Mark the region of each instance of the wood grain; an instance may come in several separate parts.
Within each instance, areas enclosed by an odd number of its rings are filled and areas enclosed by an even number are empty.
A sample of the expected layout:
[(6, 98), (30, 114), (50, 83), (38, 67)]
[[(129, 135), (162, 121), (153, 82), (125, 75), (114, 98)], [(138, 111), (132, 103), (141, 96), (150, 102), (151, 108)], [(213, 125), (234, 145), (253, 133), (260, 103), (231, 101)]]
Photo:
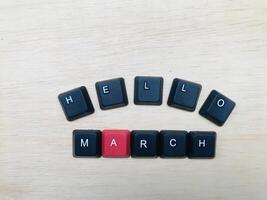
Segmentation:
[[(185, 199), (204, 199), (209, 200), (220, 199), (265, 200), (267, 196), (267, 88), (267, 1), (261, 0), (226, 0), (222, 1), (214, 0), (195, 1), (191, 0), (136, 0), (112, 1), (94, 0), (41, 0), (37, 1), (1, 0), (0, 5), (0, 194), (0, 200), (85, 199), (103, 200), (108, 199)], [(213, 130), (218, 132), (217, 157), (213, 160), (167, 159), (76, 159), (72, 158), (71, 133), (74, 128), (96, 128), (159, 129)], [(203, 88), (197, 108), (198, 110), (211, 90), (215, 88), (236, 101), (237, 106), (226, 124), (220, 128), (198, 115), (197, 111), (192, 113), (168, 107), (166, 102), (172, 80), (177, 77), (201, 83)], [(57, 99), (59, 93), (82, 85), (87, 87), (96, 109), (95, 114), (70, 123), (66, 121)], [(130, 104), (126, 107), (107, 111), (99, 110), (94, 84), (97, 81), (114, 77), (125, 77)], [(133, 78), (138, 75), (155, 75), (164, 77), (164, 97), (162, 106), (137, 106), (133, 104)]]

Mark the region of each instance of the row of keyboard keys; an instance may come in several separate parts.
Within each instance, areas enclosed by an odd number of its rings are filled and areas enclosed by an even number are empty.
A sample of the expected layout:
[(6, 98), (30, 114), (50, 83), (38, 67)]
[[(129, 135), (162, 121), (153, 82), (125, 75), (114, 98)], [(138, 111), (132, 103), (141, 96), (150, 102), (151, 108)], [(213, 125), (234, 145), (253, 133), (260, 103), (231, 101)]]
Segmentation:
[(131, 132), (128, 130), (103, 130), (102, 133), (98, 130), (74, 130), (73, 135), (73, 155), (76, 157), (100, 157), (101, 155), (104, 157), (129, 157), (130, 155), (133, 157), (158, 157), (156, 156), (165, 157), (184, 157), (188, 156), (190, 158), (212, 158), (215, 156), (216, 138), (216, 132), (202, 132), (198, 131), (192, 132), (181, 131), (165, 130), (159, 132), (154, 130), (135, 130)]
[[(100, 108), (104, 110), (121, 107), (128, 105), (128, 98), (125, 83), (123, 78), (118, 78), (97, 82), (95, 85), (99, 102)], [(202, 87), (200, 84), (180, 79), (174, 79), (171, 88), (167, 103), (171, 107), (182, 109), (189, 111), (194, 111), (196, 107)], [(94, 113), (94, 108), (87, 91), (85, 87), (83, 86), (58, 95), (59, 99), (67, 119), (71, 121), (90, 114)], [(163, 81), (162, 77), (137, 76), (139, 77), (135, 77), (134, 96), (134, 103), (138, 105), (162, 105)], [(225, 122), (234, 108), (236, 104), (231, 100), (218, 92), (213, 90), (203, 105), (199, 113), (206, 118), (218, 125), (222, 126)]]

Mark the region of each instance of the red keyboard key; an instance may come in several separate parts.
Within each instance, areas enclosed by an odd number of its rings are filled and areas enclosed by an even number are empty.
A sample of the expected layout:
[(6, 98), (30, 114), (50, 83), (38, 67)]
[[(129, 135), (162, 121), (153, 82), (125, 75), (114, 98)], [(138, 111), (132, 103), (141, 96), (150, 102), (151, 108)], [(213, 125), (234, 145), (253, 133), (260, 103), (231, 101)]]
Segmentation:
[(105, 157), (129, 157), (131, 152), (130, 151), (130, 137), (131, 139), (130, 131), (128, 130), (103, 130), (102, 133), (102, 156)]

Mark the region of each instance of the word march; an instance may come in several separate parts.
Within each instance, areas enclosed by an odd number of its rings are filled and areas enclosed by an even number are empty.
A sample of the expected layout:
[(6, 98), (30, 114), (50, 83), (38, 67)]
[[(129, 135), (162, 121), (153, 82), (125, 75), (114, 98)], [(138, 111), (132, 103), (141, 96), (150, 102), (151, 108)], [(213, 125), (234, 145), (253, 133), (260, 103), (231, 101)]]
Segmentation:
[(73, 130), (73, 156), (76, 157), (120, 157), (120, 158), (132, 156), (133, 157), (155, 157), (159, 156), (164, 158), (171, 157), (184, 157), (188, 156), (190, 158), (211, 158), (215, 157), (216, 137), (216, 132), (206, 131), (194, 131), (190, 132), (170, 130), (163, 130), (159, 132), (154, 130), (134, 130), (131, 132), (128, 130), (103, 130), (102, 132), (99, 130)]
[[(67, 120), (71, 121), (87, 115), (93, 114), (95, 110), (87, 90), (84, 86), (82, 86), (63, 93), (58, 96), (58, 98), (65, 114)], [(174, 78), (170, 91), (167, 103), (170, 107), (191, 111), (195, 111), (202, 87), (200, 84), (176, 78)], [(102, 110), (111, 109), (129, 105), (125, 83), (123, 78), (116, 78), (114, 79), (100, 81), (95, 84), (99, 105)], [(134, 80), (134, 103), (137, 105), (162, 105), (163, 83), (163, 77), (137, 76)], [(228, 118), (235, 106), (235, 102), (213, 89), (200, 109), (199, 114), (211, 121), (219, 126), (222, 126)]]

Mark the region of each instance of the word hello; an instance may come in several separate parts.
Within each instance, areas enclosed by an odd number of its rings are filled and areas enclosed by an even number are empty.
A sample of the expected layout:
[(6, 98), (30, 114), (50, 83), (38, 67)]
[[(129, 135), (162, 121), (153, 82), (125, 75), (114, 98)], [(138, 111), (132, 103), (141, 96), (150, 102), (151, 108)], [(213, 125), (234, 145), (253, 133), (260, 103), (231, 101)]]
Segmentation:
[[(199, 83), (188, 81), (181, 79), (175, 78), (171, 86), (167, 104), (171, 107), (193, 112), (196, 108), (199, 97), (202, 87)], [(59, 95), (58, 97), (65, 114), (66, 118), (70, 121), (83, 117), (83, 116), (93, 114), (95, 111), (93, 104), (85, 87), (81, 85), (81, 87), (70, 90)], [(112, 109), (128, 105), (128, 97), (125, 83), (123, 78), (109, 79), (111, 80), (100, 81), (95, 84), (97, 94), (100, 108), (104, 110)], [(162, 104), (163, 86), (163, 77), (137, 76), (134, 80), (134, 103), (137, 105), (151, 105), (158, 106)], [(215, 90), (212, 90), (208, 97), (202, 106), (199, 112), (202, 116), (220, 126), (222, 126), (225, 122), (236, 105), (233, 101)]]

